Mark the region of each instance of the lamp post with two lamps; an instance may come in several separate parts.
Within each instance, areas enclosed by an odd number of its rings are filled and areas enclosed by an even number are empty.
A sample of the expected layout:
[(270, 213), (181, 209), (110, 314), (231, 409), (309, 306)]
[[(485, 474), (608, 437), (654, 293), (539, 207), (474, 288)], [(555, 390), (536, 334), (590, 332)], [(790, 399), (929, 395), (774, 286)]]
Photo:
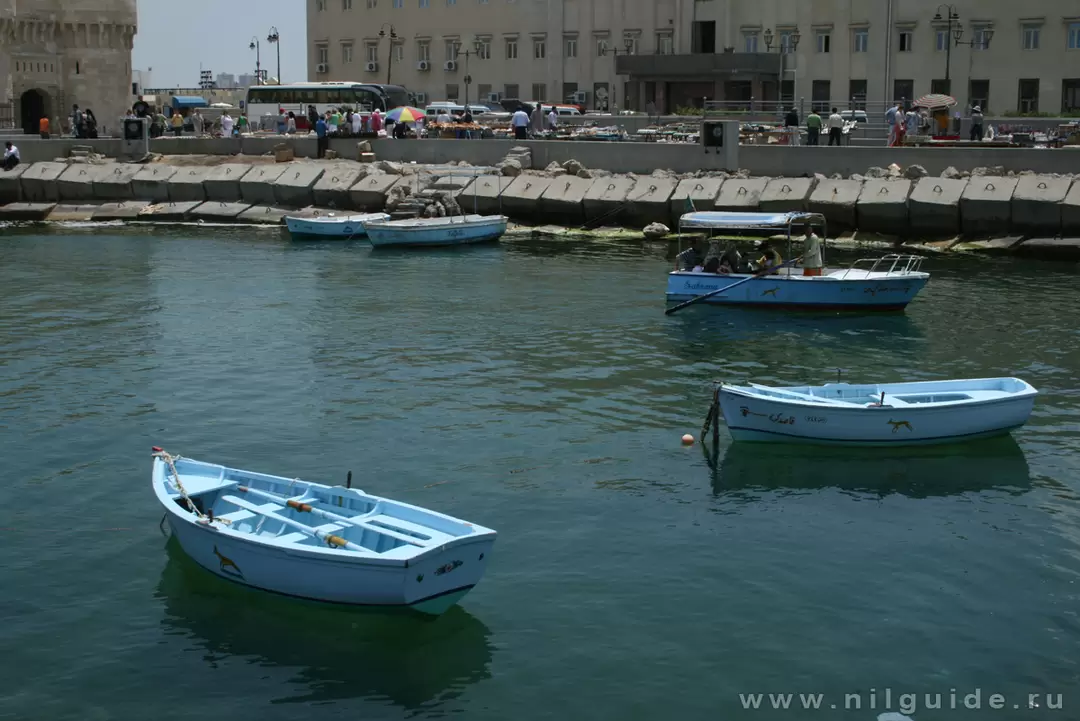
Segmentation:
[(455, 55), (463, 55), (465, 58), (465, 73), (463, 80), (465, 87), (465, 94), (464, 103), (467, 113), (469, 108), (469, 91), (472, 80), (469, 70), (469, 59), (473, 54), (482, 57), (484, 48), (483, 42), (476, 38), (473, 42), (473, 50), (468, 49), (462, 50), (463, 43), (459, 41), (454, 43)]
[[(605, 47), (598, 53), (604, 55), (610, 54), (616, 58), (621, 53), (625, 55), (633, 54), (635, 44), (635, 40), (631, 37), (625, 37), (622, 50), (618, 47)], [(613, 83), (610, 93), (611, 99), (611, 106), (606, 110), (613, 110), (617, 105), (616, 90)], [(617, 68), (617, 59), (616, 61), (616, 70)], [(624, 103), (627, 101), (624, 97)]]
[[(391, 84), (391, 78), (394, 47), (394, 42), (398, 37), (395, 26), (390, 23), (384, 23), (378, 34), (380, 39), (389, 37), (389, 45), (387, 71), (387, 85)], [(386, 32), (389, 27), (389, 33)]]
[(262, 85), (263, 83), (261, 67), (261, 51), (258, 37), (253, 37), (248, 48), (256, 51), (256, 85)]
[[(778, 101), (783, 104), (782, 90), (784, 77), (786, 72), (785, 65), (785, 56), (796, 52), (801, 36), (797, 28), (789, 33), (780, 34), (778, 49), (781, 57), (779, 77), (780, 84), (777, 93)], [(764, 31), (764, 40), (767, 51), (771, 52), (775, 37), (776, 37), (770, 27)], [(793, 79), (791, 104), (794, 108), (797, 96), (797, 68), (792, 68)]]
[(280, 36), (277, 27), (271, 27), (267, 39), (268, 42), (276, 46), (277, 56), (277, 84), (283, 84), (281, 73), (280, 42)]
[[(940, 4), (933, 19), (934, 24), (939, 25), (944, 24), (946, 34), (945, 38), (946, 66), (945, 73), (946, 93), (951, 93), (951, 48), (955, 45), (966, 45), (974, 49), (987, 49), (993, 36), (994, 32), (992, 28), (983, 29), (977, 38), (967, 41), (962, 41), (964, 30), (960, 22), (960, 16), (955, 6), (951, 4)], [(942, 13), (943, 8), (945, 12), (944, 17)]]

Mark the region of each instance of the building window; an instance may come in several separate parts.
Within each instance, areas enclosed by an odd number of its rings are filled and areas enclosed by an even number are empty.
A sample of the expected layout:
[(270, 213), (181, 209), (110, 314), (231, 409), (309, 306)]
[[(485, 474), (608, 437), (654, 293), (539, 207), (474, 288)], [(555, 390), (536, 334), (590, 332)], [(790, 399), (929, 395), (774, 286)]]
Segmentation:
[(546, 101), (546, 84), (542, 83), (534, 83), (532, 86), (532, 94), (531, 99), (541, 102)]
[(747, 53), (758, 53), (758, 46), (759, 38), (757, 33), (744, 33), (744, 51)]
[(367, 62), (374, 63), (378, 61), (378, 44), (367, 44), (366, 47)]
[(831, 53), (831, 33), (827, 32), (816, 32), (816, 51), (819, 53)]
[(938, 94), (951, 95), (951, 80), (941, 79), (931, 79), (931, 93)]
[(849, 95), (850, 108), (866, 110), (867, 86), (867, 81), (864, 79), (851, 79), (849, 82)]
[(447, 6), (451, 6), (456, 5), (456, 0), (446, 0), (446, 4)]
[(1074, 22), (1067, 25), (1067, 47), (1071, 50), (1076, 50), (1080, 49), (1080, 22)]
[(1062, 81), (1062, 112), (1076, 112), (1080, 111), (1080, 79), (1066, 79)]
[(322, 64), (328, 64), (328, 46), (324, 45), (316, 45), (316, 51), (317, 63)]
[(638, 54), (638, 37), (633, 35), (624, 35), (624, 50), (629, 54)]
[(577, 42), (576, 38), (565, 38), (565, 57), (570, 58), (577, 58)]
[(814, 80), (812, 83), (812, 108), (818, 113), (828, 112), (830, 108), (831, 90), (831, 82), (828, 80)]
[(419, 0), (419, 7), (422, 9), (429, 8), (430, 6), (430, 0)]
[(451, 100), (456, 101), (459, 97), (459, 88), (458, 84), (446, 84), (446, 94), (447, 100)]
[(484, 5), (488, 4), (488, 0), (478, 0), (478, 4), (482, 4)]
[(1025, 50), (1035, 50), (1039, 48), (1040, 36), (1041, 29), (1039, 25), (1027, 24), (1022, 27), (1022, 48)]
[(546, 56), (546, 44), (544, 40), (538, 39), (533, 39), (533, 49), (534, 59), (544, 59)]
[(947, 51), (949, 47), (950, 37), (948, 30), (943, 29), (935, 30), (935, 45), (936, 51), (941, 52)]
[(491, 44), (489, 40), (481, 40), (479, 42), (477, 54), (478, 58), (482, 60), (488, 60), (491, 56)]
[(353, 62), (353, 43), (344, 43), (341, 45), (342, 55), (342, 61), (345, 65)]
[(868, 51), (868, 38), (869, 34), (868, 29), (857, 29), (853, 31), (853, 41), (852, 46), (853, 52), (860, 53), (864, 53)]
[(779, 43), (781, 51), (785, 53), (790, 52), (792, 47), (792, 31), (786, 30), (779, 33)]
[(988, 48), (990, 40), (990, 35), (989, 28), (985, 27), (977, 27), (973, 29), (973, 35), (972, 39), (973, 43), (972, 48), (973, 51), (980, 50), (985, 50)]
[(913, 48), (913, 32), (908, 30), (899, 32), (899, 52), (912, 52)]
[(321, 12), (326, 10), (326, 0), (315, 0), (315, 7), (316, 11)]
[[(352, 0), (342, 0), (342, 6), (343, 10), (352, 10)], [(369, 7), (371, 2), (373, 0), (369, 0)]]
[(1039, 108), (1039, 79), (1020, 79), (1018, 83), (1018, 110), (1022, 113), (1037, 113)]
[(446, 40), (444, 43), (445, 59), (448, 61), (456, 61), (458, 56), (457, 40)]
[(505, 90), (504, 97), (508, 98), (515, 99), (519, 97), (519, 86), (516, 84), (506, 84), (504, 90)]
[(430, 43), (426, 41), (420, 41), (417, 45), (417, 58), (419, 61), (430, 62)]
[(673, 35), (666, 33), (657, 36), (657, 53), (663, 55), (669, 55), (674, 54), (674, 48)]
[[(491, 84), (484, 84), (482, 83), (477, 85), (478, 91), (478, 98), (487, 98), (489, 101), (492, 92), (491, 89)], [(496, 98), (497, 101), (497, 95)]]
[(608, 42), (606, 38), (596, 38), (596, 55), (601, 58), (607, 54), (608, 46)]
[(404, 7), (404, 0), (393, 0), (392, 6), (396, 9), (400, 9)]
[(978, 105), (984, 114), (990, 114), (989, 98), (990, 80), (973, 80), (969, 81), (969, 105), (973, 107)]
[(377, 5), (377, 0), (367, 0), (366, 5), (368, 10), (369, 9), (375, 9)]
[(914, 80), (908, 79), (894, 79), (894, 86), (893, 91), (894, 97), (894, 101), (906, 103), (914, 99), (914, 90), (915, 84)]
[(507, 60), (517, 59), (518, 55), (518, 44), (516, 39), (508, 39), (505, 43), (505, 54)]
[(404, 61), (404, 45), (400, 43), (395, 43), (393, 46), (393, 55), (395, 60), (400, 62)]

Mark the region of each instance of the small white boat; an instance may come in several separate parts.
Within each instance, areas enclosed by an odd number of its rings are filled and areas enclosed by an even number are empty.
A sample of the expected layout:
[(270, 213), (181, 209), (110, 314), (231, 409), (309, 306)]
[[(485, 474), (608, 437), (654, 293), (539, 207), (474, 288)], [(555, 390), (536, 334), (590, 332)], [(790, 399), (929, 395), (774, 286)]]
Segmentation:
[(755, 384), (740, 386), (721, 384), (716, 393), (713, 412), (722, 412), (733, 440), (822, 444), (898, 446), (955, 442), (1005, 434), (1025, 424), (1031, 414), (1037, 390), (1017, 377), (858, 385), (831, 383), (819, 386), (772, 387)]
[(458, 602), (483, 577), (497, 532), (443, 514), (347, 488), (276, 477), (173, 456), (155, 447), (151, 485), (184, 552), (213, 574), (259, 589), (317, 601), (361, 606), (404, 607), (438, 616)]
[(379, 221), (366, 224), (369, 242), (375, 247), (396, 246), (450, 246), (479, 243), (497, 240), (506, 232), (508, 219), (500, 215), (481, 215), (471, 214), (462, 216)]
[(382, 221), (389, 220), (390, 216), (384, 213), (355, 214), (339, 215), (332, 213), (325, 215), (315, 215), (310, 217), (294, 216), (286, 216), (285, 221), (287, 228), (293, 237), (331, 238), (344, 239), (360, 238), (366, 236), (366, 224), (375, 221)]

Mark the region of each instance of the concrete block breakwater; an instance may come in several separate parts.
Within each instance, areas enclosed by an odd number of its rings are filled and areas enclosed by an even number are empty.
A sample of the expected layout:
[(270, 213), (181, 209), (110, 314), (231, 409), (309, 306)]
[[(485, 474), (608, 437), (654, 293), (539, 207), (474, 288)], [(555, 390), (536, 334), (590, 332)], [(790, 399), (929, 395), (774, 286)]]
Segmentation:
[(781, 211), (807, 210), (824, 214), (832, 232), (858, 229), (906, 238), (934, 240), (962, 235), (973, 239), (1021, 235), (1047, 237), (1080, 237), (1080, 180), (1058, 175), (1006, 175), (992, 169), (967, 176), (933, 177), (914, 172), (909, 176), (833, 178), (754, 178), (711, 171), (683, 177), (662, 169), (650, 175), (620, 174), (560, 166), (508, 176), (491, 167), (302, 160), (277, 164), (234, 160), (209, 167), (194, 165), (42, 162), (23, 165), (0, 176), (0, 220), (39, 220), (86, 215), (89, 204), (108, 204), (91, 218), (159, 220), (203, 220), (277, 223), (288, 210), (382, 211), (389, 199), (436, 193), (451, 194), (465, 210), (505, 214), (523, 223), (562, 223), (572, 226), (622, 225), (639, 228), (654, 221), (674, 226), (691, 204), (696, 210)]

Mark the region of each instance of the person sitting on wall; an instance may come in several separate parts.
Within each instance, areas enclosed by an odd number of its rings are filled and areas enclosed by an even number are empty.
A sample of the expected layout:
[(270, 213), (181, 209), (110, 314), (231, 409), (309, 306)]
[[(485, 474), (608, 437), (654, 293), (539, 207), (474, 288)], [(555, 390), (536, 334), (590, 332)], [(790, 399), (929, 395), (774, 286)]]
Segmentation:
[(4, 171), (9, 171), (15, 168), (20, 162), (20, 156), (19, 149), (10, 141), (5, 142), (5, 150), (3, 160), (0, 166)]

